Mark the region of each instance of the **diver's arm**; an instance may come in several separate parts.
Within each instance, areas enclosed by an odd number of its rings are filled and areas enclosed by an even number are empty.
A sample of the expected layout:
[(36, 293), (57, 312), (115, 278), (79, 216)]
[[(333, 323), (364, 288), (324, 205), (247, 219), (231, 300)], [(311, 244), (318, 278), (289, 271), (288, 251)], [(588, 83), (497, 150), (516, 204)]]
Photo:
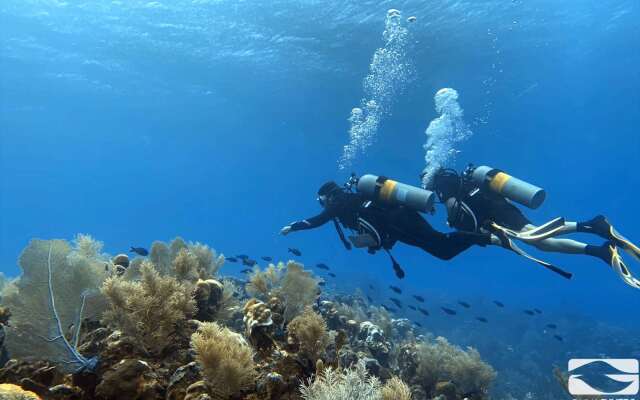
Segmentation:
[(334, 217), (331, 213), (325, 210), (323, 212), (313, 217), (299, 221), (294, 222), (286, 226), (282, 229), (280, 233), (285, 235), (293, 231), (305, 230), (310, 229), (316, 228), (323, 225), (333, 219)]

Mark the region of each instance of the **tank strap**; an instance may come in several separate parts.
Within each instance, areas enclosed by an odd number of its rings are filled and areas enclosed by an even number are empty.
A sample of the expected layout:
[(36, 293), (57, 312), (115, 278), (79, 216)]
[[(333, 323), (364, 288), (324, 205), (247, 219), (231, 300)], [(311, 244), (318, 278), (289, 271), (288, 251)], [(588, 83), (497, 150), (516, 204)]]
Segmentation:
[(352, 246), (350, 242), (346, 239), (343, 231), (341, 227), (337, 218), (333, 219), (334, 226), (336, 230), (341, 241), (347, 250), (351, 250)]

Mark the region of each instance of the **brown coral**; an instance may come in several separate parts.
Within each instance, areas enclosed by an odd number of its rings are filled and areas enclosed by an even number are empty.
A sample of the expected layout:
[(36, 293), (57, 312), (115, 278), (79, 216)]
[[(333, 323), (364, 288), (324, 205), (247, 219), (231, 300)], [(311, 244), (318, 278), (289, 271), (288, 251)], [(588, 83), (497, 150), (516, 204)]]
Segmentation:
[(108, 300), (108, 308), (103, 317), (103, 323), (121, 331), (139, 341), (148, 351), (159, 352), (172, 341), (172, 336), (176, 329), (176, 325), (194, 314), (195, 310), (195, 303), (192, 297), (190, 288), (179, 282), (174, 278), (166, 276), (161, 277), (150, 262), (144, 262), (141, 267), (141, 280), (137, 282), (129, 282), (117, 277), (111, 277), (104, 282), (101, 290)]
[(329, 343), (329, 336), (327, 332), (327, 327), (323, 317), (308, 307), (302, 314), (297, 316), (288, 324), (287, 329), (289, 335), (293, 342), (299, 345), (300, 353), (311, 360), (314, 361), (321, 357)]
[(412, 394), (410, 389), (400, 378), (396, 377), (391, 377), (384, 385), (381, 390), (381, 394), (382, 400), (412, 400)]
[(201, 325), (191, 338), (191, 346), (196, 354), (196, 359), (202, 369), (202, 374), (215, 391), (229, 396), (249, 387), (254, 384), (255, 366), (253, 359), (253, 352), (240, 335), (213, 322), (208, 322)]
[(23, 389), (19, 386), (11, 384), (0, 384), (0, 399), (7, 400), (40, 400), (40, 398), (34, 393)]

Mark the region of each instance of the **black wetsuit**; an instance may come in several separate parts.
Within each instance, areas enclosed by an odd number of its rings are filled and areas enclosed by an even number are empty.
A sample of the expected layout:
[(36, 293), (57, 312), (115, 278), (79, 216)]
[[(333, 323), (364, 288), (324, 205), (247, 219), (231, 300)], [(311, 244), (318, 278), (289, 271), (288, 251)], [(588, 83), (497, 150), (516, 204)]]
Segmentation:
[(332, 220), (337, 220), (345, 227), (355, 231), (362, 232), (365, 227), (373, 227), (380, 238), (380, 247), (388, 250), (398, 241), (420, 248), (438, 258), (448, 260), (474, 245), (490, 245), (490, 235), (471, 232), (457, 232), (443, 233), (436, 230), (417, 212), (404, 207), (383, 207), (367, 200), (359, 193), (341, 192), (333, 196), (320, 215), (293, 223), (291, 227), (292, 231), (316, 228)]

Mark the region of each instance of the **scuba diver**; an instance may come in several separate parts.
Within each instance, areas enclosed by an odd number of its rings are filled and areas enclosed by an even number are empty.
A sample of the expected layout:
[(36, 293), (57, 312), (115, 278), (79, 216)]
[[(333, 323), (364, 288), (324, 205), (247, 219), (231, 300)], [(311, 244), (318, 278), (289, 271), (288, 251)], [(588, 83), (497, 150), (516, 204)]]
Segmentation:
[[(434, 192), (446, 207), (448, 225), (456, 230), (468, 232), (491, 232), (501, 237), (507, 248), (544, 266), (551, 265), (543, 261), (533, 258), (516, 246), (513, 239), (529, 244), (543, 251), (570, 254), (583, 254), (601, 259), (615, 270), (625, 283), (640, 290), (640, 281), (632, 275), (617, 249), (622, 249), (640, 261), (640, 249), (616, 231), (606, 218), (601, 215), (585, 222), (571, 222), (559, 217), (540, 226), (535, 226), (512, 202), (516, 202), (536, 210), (546, 198), (544, 190), (491, 167), (470, 165), (463, 173), (459, 174), (454, 170), (441, 168), (424, 188)], [(556, 237), (577, 232), (594, 234), (606, 240), (602, 245), (596, 246), (569, 239)]]
[[(407, 185), (382, 177), (367, 175), (357, 178), (353, 174), (351, 178), (343, 187), (332, 181), (325, 183), (318, 191), (318, 200), (323, 209), (321, 213), (313, 217), (291, 223), (282, 228), (280, 232), (284, 236), (291, 232), (316, 228), (332, 221), (344, 246), (349, 250), (354, 246), (358, 248), (366, 248), (372, 254), (383, 248), (390, 256), (396, 276), (404, 278), (404, 272), (390, 252), (397, 241), (417, 247), (442, 260), (449, 260), (472, 246), (504, 245), (499, 237), (488, 232), (472, 231), (456, 231), (445, 233), (436, 231), (418, 212), (432, 212), (435, 197), (432, 192), (420, 188)], [(346, 239), (341, 225), (356, 233)], [(354, 185), (357, 190), (353, 191)]]

